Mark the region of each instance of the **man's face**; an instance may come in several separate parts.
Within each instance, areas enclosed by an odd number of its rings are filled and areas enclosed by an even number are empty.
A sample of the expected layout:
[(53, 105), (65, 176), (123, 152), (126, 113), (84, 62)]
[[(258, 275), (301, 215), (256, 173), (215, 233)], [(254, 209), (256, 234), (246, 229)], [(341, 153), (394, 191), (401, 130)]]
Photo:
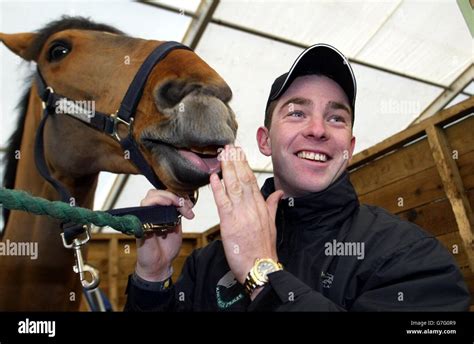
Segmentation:
[(355, 139), (352, 135), (351, 118), (350, 108), (347, 96), (339, 85), (328, 77), (312, 75), (296, 78), (284, 94), (279, 98), (273, 113), (270, 130), (264, 127), (259, 128), (257, 135), (260, 150), (264, 154), (272, 157), (276, 189), (282, 189), (287, 197), (297, 197), (310, 193), (324, 190), (345, 171), (354, 149)]

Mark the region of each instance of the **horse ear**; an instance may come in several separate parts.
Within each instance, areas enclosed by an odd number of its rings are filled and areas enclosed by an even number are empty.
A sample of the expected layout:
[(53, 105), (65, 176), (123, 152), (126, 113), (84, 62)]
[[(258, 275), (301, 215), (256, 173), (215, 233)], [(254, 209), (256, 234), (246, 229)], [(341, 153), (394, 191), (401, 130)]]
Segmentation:
[(36, 37), (37, 34), (33, 33), (26, 33), (8, 34), (0, 33), (0, 39), (6, 46), (10, 50), (17, 55), (28, 61), (32, 60), (34, 57), (27, 54), (28, 49)]

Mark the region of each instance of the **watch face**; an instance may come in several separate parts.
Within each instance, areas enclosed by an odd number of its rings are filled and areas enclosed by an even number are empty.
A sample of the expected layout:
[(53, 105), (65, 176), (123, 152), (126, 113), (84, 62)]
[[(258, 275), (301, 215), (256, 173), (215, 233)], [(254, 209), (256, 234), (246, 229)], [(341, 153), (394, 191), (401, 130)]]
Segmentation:
[(277, 270), (275, 266), (272, 262), (268, 261), (261, 261), (257, 266), (257, 272), (261, 277), (266, 278), (266, 275)]

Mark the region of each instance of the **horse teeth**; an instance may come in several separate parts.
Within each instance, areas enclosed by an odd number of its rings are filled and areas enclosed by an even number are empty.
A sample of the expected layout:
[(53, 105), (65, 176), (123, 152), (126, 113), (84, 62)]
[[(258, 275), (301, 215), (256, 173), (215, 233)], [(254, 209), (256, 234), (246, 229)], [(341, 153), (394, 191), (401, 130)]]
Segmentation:
[(189, 150), (195, 153), (205, 155), (213, 155), (213, 156), (217, 155), (217, 151), (216, 150), (208, 149), (202, 148), (204, 149), (189, 148)]

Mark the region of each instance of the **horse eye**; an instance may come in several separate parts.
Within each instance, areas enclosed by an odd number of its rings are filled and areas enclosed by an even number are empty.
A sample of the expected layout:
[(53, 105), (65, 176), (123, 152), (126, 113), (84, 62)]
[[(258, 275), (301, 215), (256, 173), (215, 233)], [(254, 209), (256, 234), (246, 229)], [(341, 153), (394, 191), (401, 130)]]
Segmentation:
[(65, 46), (65, 44), (61, 43), (56, 43), (50, 48), (49, 53), (49, 61), (57, 61), (61, 59), (67, 55), (70, 51), (69, 47)]

